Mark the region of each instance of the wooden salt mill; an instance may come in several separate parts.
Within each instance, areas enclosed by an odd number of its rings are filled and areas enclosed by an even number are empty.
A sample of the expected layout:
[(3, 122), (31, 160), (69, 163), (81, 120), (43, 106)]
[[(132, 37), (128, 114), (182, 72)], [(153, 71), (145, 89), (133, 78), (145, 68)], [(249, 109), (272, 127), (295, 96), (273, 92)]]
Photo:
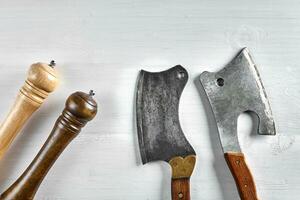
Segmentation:
[(90, 94), (79, 92), (74, 93), (68, 98), (66, 102), (66, 106), (61, 115), (57, 120), (52, 131), (50, 135), (41, 149), (37, 155), (26, 170), (17, 180), (14, 184), (13, 184), (0, 196), (0, 200), (32, 200), (40, 185), (49, 170), (59, 156), (65, 148), (78, 134), (88, 121), (92, 120), (95, 116), (97, 112), (97, 104), (94, 100), (92, 96), (95, 94), (91, 90)]
[(50, 64), (40, 63), (36, 63), (31, 66), (28, 72), (27, 80), (23, 86), (20, 90), (14, 104), (5, 120), (4, 120), (0, 126), (0, 159), (1, 159), (18, 133), (26, 122), (31, 116), (41, 105), (50, 93), (54, 91), (54, 90), (58, 84), (58, 74), (54, 67), (56, 63), (52, 60)]

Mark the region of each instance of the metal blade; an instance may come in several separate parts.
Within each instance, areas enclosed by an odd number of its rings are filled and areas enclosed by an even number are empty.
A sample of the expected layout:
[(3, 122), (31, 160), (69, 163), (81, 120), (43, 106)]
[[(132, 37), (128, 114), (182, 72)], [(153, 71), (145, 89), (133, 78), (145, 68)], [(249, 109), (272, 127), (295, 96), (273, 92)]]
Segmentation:
[(141, 70), (138, 80), (136, 105), (137, 123), (137, 127), (140, 150), (143, 164), (152, 161), (160, 160), (167, 161), (176, 156), (180, 156), (184, 157), (188, 155), (196, 155), (194, 150), (185, 137), (180, 126), (178, 114), (179, 99), (188, 79), (188, 73), (184, 68), (178, 65), (166, 71), (154, 73), (148, 72)]
[(220, 138), (224, 153), (230, 151), (237, 152), (241, 151), (238, 140), (237, 129), (237, 119), (240, 114), (247, 111), (251, 111), (257, 114), (259, 121), (258, 134), (267, 135), (274, 135), (276, 134), (274, 121), (266, 93), (256, 66), (253, 61), (247, 48), (245, 48), (223, 69), (216, 73), (204, 72), (200, 75), (200, 81), (207, 95), (213, 111), (218, 128)]

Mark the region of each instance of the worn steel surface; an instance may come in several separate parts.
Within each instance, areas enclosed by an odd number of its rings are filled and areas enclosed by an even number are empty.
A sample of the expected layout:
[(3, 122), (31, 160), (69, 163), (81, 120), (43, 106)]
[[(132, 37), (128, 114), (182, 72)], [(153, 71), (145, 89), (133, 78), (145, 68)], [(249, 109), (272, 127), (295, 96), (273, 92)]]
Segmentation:
[(188, 73), (183, 67), (178, 65), (166, 71), (154, 73), (148, 72), (141, 70), (138, 80), (136, 106), (137, 122), (137, 126), (140, 150), (143, 164), (151, 161), (162, 160), (167, 162), (175, 156), (180, 156), (184, 157), (190, 155), (196, 155), (194, 150), (185, 137), (180, 126), (178, 114), (179, 99), (188, 79)]
[(208, 72), (203, 72), (200, 76), (200, 80), (208, 97), (211, 106), (214, 114), (224, 152), (232, 151), (237, 152), (241, 152), (238, 140), (237, 129), (237, 121), (238, 117), (242, 112), (251, 111), (257, 114), (259, 119), (258, 134), (267, 135), (274, 135), (276, 134), (274, 122), (268, 99), (256, 66), (252, 59), (250, 54), (247, 48), (244, 48), (227, 66), (218, 72), (214, 73)]

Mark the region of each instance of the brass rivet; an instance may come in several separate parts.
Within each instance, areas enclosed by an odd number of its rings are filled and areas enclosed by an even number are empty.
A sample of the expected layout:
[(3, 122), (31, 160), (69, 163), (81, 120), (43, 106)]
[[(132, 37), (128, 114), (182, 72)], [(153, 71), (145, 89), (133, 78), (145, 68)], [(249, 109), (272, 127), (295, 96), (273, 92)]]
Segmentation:
[(247, 183), (246, 185), (245, 183), (244, 187), (248, 187)]
[(179, 200), (180, 199), (184, 198), (183, 197), (183, 193), (182, 192), (178, 193)]
[(240, 165), (238, 164), (240, 164), (240, 160), (236, 160), (236, 164)]

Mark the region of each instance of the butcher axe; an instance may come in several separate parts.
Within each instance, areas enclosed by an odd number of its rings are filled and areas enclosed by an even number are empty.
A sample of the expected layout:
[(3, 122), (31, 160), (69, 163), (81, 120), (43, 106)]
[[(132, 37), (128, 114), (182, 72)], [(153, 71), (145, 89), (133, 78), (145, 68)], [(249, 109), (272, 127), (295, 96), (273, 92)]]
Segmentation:
[(262, 135), (274, 135), (276, 134), (273, 116), (271, 111), (269, 102), (257, 68), (247, 48), (245, 48), (224, 68), (216, 73), (204, 72), (200, 75), (200, 81), (206, 93), (212, 109), (217, 124), (219, 135), (225, 158), (235, 180), (240, 196), (242, 200), (256, 200), (258, 199), (254, 181), (251, 173), (245, 161), (244, 155), (241, 150), (238, 139), (237, 126), (238, 117), (241, 113), (250, 111), (256, 114), (259, 120), (257, 132)]
[(196, 153), (185, 137), (181, 128), (179, 121), (178, 113), (179, 99), (188, 79), (188, 73), (183, 67), (178, 65), (168, 70), (160, 72), (153, 73), (141, 70), (139, 74), (137, 86), (136, 104), (137, 128), (140, 151), (143, 164), (154, 161), (165, 161), (172, 167), (172, 177), (171, 186), (172, 200), (190, 200), (190, 191), (189, 180), (194, 168), (196, 160)]

